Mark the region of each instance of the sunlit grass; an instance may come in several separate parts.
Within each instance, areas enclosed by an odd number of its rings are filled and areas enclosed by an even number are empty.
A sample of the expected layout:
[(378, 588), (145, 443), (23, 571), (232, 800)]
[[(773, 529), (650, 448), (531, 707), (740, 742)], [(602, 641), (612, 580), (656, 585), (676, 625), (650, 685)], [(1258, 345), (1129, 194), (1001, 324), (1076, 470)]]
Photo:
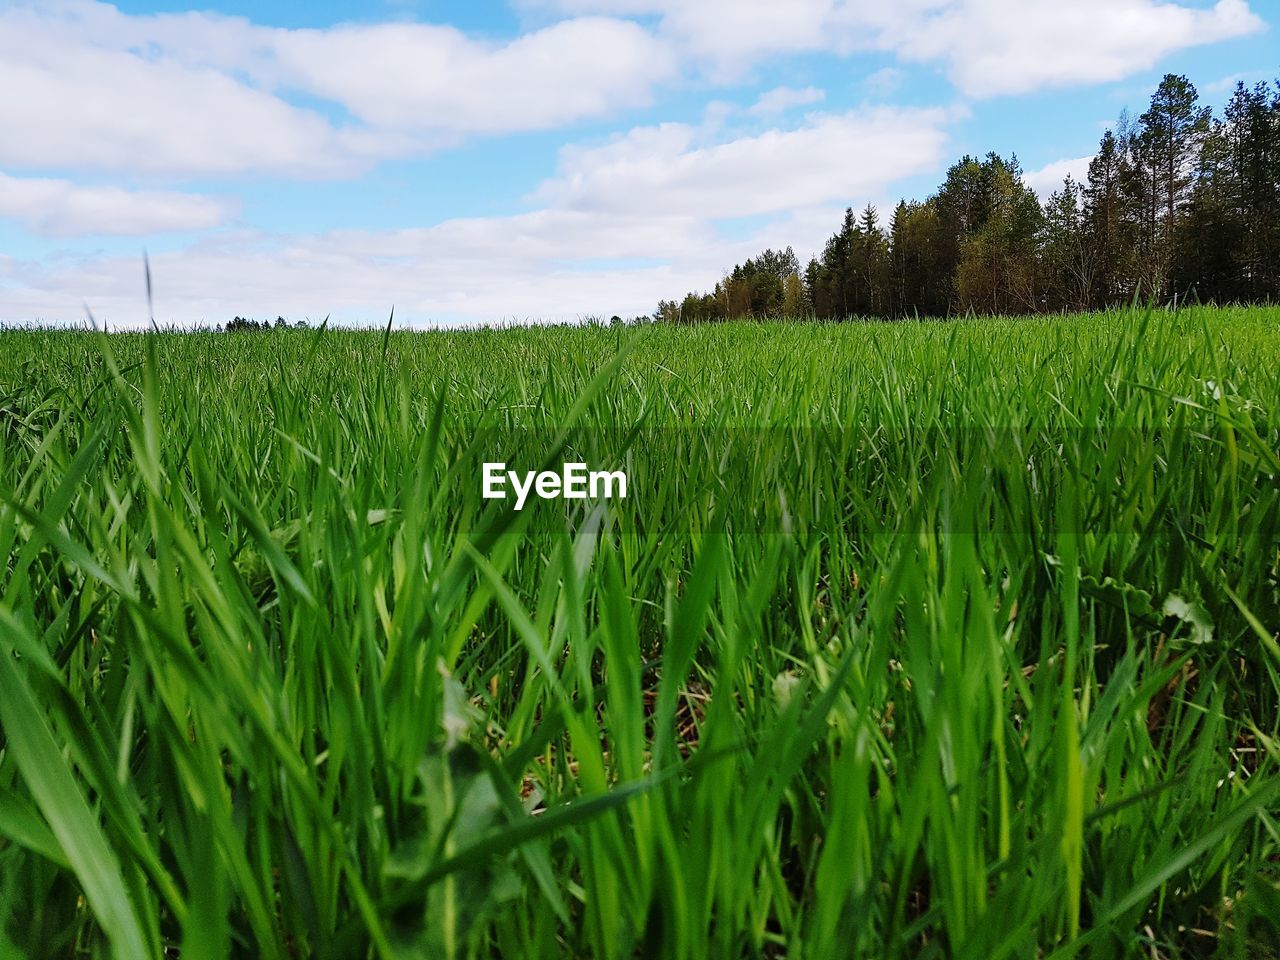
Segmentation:
[[(925, 324), (736, 324), (695, 328), (564, 328), (422, 334), (336, 331), (116, 336), (30, 330), (0, 337), (0, 956), (363, 957), (1130, 957), (1280, 957), (1280, 582), (1280, 310), (1202, 310)], [(484, 460), (532, 469), (572, 458), (629, 471), (627, 500), (535, 502), (519, 513), (479, 495)]]

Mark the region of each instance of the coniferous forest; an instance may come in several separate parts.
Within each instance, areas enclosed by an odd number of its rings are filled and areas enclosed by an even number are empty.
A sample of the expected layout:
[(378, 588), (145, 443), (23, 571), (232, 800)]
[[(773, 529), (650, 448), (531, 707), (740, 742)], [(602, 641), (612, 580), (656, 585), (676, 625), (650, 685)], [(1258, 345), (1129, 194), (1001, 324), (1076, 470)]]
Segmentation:
[(657, 317), (668, 322), (691, 323), (749, 317), (898, 317), (1072, 311), (1102, 308), (1139, 299), (1163, 302), (1268, 303), (1280, 299), (1280, 83), (1238, 84), (1220, 116), (1201, 103), (1196, 87), (1186, 77), (1169, 74), (1159, 84), (1146, 111), (1135, 120), (1126, 113), (1103, 135), (1082, 184), (1070, 177), (1043, 203), (1024, 182), (1017, 158), (965, 156), (948, 169), (944, 182), (924, 201), (900, 201), (886, 223), (872, 205), (856, 215), (851, 208), (820, 254), (803, 267), (792, 249), (767, 251), (734, 267), (711, 291), (660, 302)]

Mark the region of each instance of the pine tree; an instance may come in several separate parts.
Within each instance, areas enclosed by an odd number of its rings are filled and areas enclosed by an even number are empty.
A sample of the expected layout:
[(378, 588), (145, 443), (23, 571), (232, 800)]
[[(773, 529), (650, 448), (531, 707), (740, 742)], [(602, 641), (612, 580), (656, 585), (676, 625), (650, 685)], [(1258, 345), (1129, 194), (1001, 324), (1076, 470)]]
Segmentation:
[(1280, 299), (1280, 84), (1238, 85), (1220, 120), (1199, 103), (1195, 87), (1184, 77), (1167, 74), (1137, 122), (1123, 112), (1115, 128), (1103, 135), (1083, 186), (1068, 178), (1043, 207), (1024, 181), (1016, 156), (963, 157), (949, 168), (937, 192), (922, 202), (899, 202), (885, 231), (874, 207), (845, 210), (840, 227), (802, 271), (792, 248), (769, 250), (732, 268), (710, 294), (689, 294), (682, 302), (662, 301), (658, 314), (676, 323), (742, 316), (942, 316), (960, 311), (1013, 312), (1109, 306), (1139, 296), (1240, 300)]
[(1045, 288), (1042, 303), (1045, 308), (1056, 310), (1083, 310), (1089, 307), (1093, 292), (1097, 253), (1089, 238), (1087, 216), (1083, 201), (1083, 190), (1069, 175), (1060, 190), (1052, 194), (1044, 208), (1044, 231), (1042, 251)]
[(1174, 247), (1179, 209), (1190, 198), (1195, 179), (1195, 161), (1209, 128), (1210, 108), (1198, 106), (1197, 88), (1185, 77), (1167, 73), (1153, 95), (1149, 108), (1140, 118), (1141, 129), (1138, 138), (1141, 162), (1149, 176), (1152, 190), (1151, 203), (1159, 206), (1154, 218), (1152, 254), (1160, 293), (1168, 293), (1168, 274)]
[(1130, 289), (1131, 270), (1129, 266), (1132, 244), (1125, 245), (1124, 199), (1122, 188), (1123, 159), (1120, 145), (1109, 128), (1100, 141), (1098, 150), (1088, 168), (1088, 181), (1083, 193), (1089, 245), (1095, 253), (1096, 263), (1089, 299), (1090, 306), (1105, 306), (1124, 298)]
[(1241, 277), (1240, 296), (1252, 298), (1280, 297), (1280, 131), (1280, 83), (1273, 95), (1270, 84), (1260, 82), (1251, 89), (1239, 83), (1226, 107), (1224, 121), (1216, 127), (1227, 158), (1231, 210), (1240, 223), (1240, 246), (1237, 252)]

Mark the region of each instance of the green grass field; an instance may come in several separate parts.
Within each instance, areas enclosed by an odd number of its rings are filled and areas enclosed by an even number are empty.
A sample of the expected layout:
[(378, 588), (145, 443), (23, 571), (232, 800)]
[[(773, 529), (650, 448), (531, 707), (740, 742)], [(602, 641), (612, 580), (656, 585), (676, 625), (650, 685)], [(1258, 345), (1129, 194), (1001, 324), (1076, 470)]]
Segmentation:
[[(537, 329), (423, 334), (337, 331), (132, 335), (10, 330), (0, 339), (0, 957), (458, 957), (1277, 958), (1280, 928), (1280, 309), (1199, 310), (937, 323)], [(532, 502), (522, 512), (480, 496), (483, 461), (530, 469), (571, 459), (628, 471), (626, 500)]]

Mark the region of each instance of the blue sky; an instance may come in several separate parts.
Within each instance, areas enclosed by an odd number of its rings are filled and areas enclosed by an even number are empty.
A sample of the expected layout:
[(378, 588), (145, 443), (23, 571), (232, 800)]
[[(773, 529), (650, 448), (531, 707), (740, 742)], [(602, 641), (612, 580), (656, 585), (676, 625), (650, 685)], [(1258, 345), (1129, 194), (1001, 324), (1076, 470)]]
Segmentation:
[(499, 2), (227, 3), (0, 2), (0, 303), (0, 321), (81, 322), (85, 306), (114, 327), (145, 322), (142, 250), (151, 258), (158, 321), (221, 323), (235, 315), (379, 323), (393, 304), (405, 325), (650, 313), (658, 299), (712, 286), (725, 268), (767, 246), (791, 245), (806, 260), (838, 225), (841, 209), (926, 196), (961, 153), (1016, 152), (1031, 184), (1045, 193), (1068, 172), (1081, 176), (1100, 135), (1124, 108), (1139, 114), (1164, 72), (1186, 73), (1217, 108), (1237, 78), (1251, 82), (1280, 76), (1277, 0), (772, 0), (518, 0)]

